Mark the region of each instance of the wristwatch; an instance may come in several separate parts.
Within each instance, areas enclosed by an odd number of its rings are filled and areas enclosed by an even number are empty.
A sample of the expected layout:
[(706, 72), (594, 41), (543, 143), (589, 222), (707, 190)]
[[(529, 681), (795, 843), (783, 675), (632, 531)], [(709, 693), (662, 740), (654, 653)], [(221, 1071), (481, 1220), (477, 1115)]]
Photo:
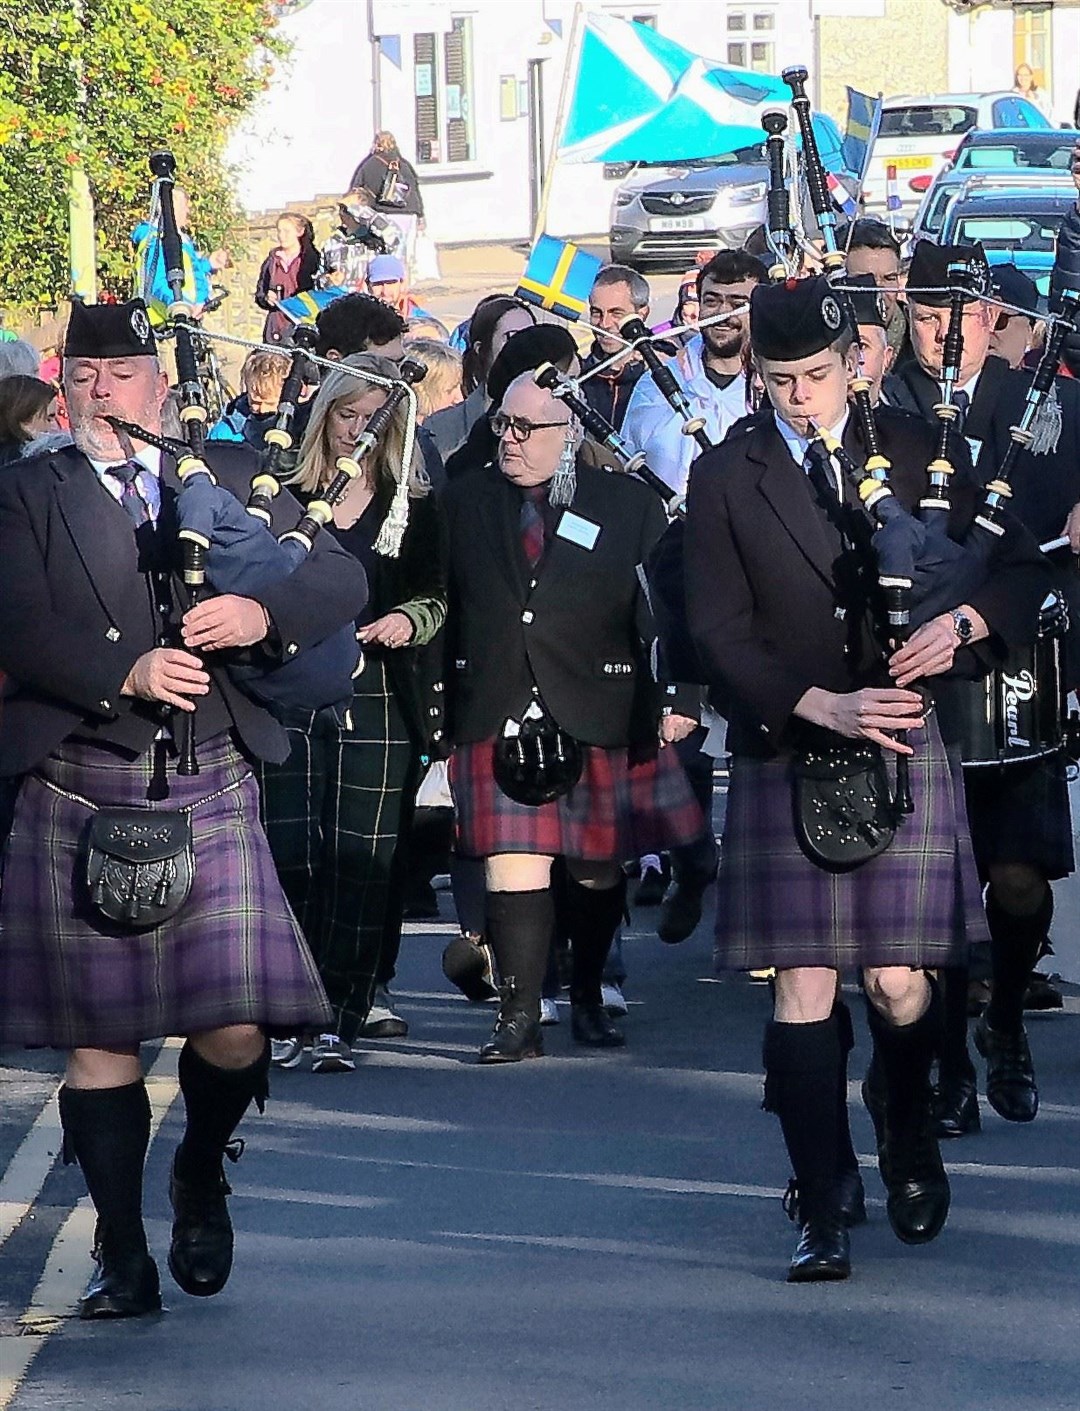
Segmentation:
[(956, 609), (951, 613), (954, 629), (960, 646), (967, 646), (971, 641), (974, 630), (972, 621), (962, 610)]

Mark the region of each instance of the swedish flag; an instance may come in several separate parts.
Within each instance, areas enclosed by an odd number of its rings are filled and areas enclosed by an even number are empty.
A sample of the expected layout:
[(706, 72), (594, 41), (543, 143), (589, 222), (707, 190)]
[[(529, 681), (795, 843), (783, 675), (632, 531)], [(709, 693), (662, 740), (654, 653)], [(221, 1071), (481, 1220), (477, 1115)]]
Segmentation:
[(322, 290), (313, 290), (300, 293), (282, 301), (278, 306), (279, 310), (296, 323), (313, 323), (321, 311), (329, 304), (349, 291), (341, 287)]
[(532, 250), (516, 290), (516, 297), (553, 312), (570, 321), (576, 321), (585, 313), (594, 280), (603, 262), (569, 242), (562, 241), (545, 234), (540, 236)]
[(883, 104), (881, 96), (871, 97), (847, 86), (848, 112), (846, 131), (842, 143), (844, 163), (849, 172), (860, 179), (864, 176), (869, 157), (879, 131)]

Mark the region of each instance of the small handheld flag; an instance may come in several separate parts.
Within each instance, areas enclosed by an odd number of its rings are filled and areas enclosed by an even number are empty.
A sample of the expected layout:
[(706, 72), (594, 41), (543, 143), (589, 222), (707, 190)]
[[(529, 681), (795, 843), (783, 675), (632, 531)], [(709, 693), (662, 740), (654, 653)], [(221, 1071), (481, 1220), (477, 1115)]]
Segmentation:
[(516, 297), (541, 308), (549, 310), (570, 321), (576, 321), (585, 313), (594, 280), (603, 262), (572, 244), (545, 234), (539, 237), (530, 254), (516, 291)]
[(276, 308), (296, 324), (313, 323), (321, 311), (333, 301), (349, 292), (344, 286), (325, 289), (308, 291), (294, 295), (280, 302)]
[(874, 144), (878, 135), (882, 118), (883, 100), (880, 96), (874, 97), (860, 92), (848, 86), (847, 90), (848, 112), (846, 129), (842, 144), (843, 159), (846, 169), (860, 181), (864, 179)]
[(827, 172), (826, 176), (828, 188), (834, 204), (850, 219), (856, 216), (858, 209), (858, 205), (845, 183), (841, 182), (832, 172)]
[(897, 182), (897, 168), (895, 164), (888, 164), (887, 169), (886, 200), (887, 211), (894, 212), (901, 210), (901, 202)]

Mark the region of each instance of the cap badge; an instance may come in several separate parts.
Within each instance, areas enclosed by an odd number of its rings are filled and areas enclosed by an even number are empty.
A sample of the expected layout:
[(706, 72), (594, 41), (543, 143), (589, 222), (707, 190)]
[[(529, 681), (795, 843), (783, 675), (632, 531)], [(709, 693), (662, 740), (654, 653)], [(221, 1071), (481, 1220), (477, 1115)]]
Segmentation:
[(133, 333), (140, 342), (145, 343), (150, 339), (150, 325), (147, 315), (143, 309), (137, 307), (132, 312), (130, 318), (130, 325)]
[(833, 331), (838, 331), (842, 322), (842, 317), (839, 305), (833, 296), (829, 295), (822, 300), (821, 309), (821, 316), (826, 327)]

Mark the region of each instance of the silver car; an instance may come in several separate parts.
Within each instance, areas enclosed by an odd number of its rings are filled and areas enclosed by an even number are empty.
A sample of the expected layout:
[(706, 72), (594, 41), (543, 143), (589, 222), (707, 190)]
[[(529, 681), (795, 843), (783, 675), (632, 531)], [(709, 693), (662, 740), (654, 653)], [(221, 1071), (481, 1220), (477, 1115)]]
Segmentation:
[(612, 261), (640, 269), (665, 267), (682, 270), (692, 265), (696, 252), (703, 247), (740, 248), (752, 231), (764, 224), (768, 173), (762, 145), (731, 154), (730, 158), (662, 167), (641, 166), (617, 188), (612, 203), (609, 238)]

